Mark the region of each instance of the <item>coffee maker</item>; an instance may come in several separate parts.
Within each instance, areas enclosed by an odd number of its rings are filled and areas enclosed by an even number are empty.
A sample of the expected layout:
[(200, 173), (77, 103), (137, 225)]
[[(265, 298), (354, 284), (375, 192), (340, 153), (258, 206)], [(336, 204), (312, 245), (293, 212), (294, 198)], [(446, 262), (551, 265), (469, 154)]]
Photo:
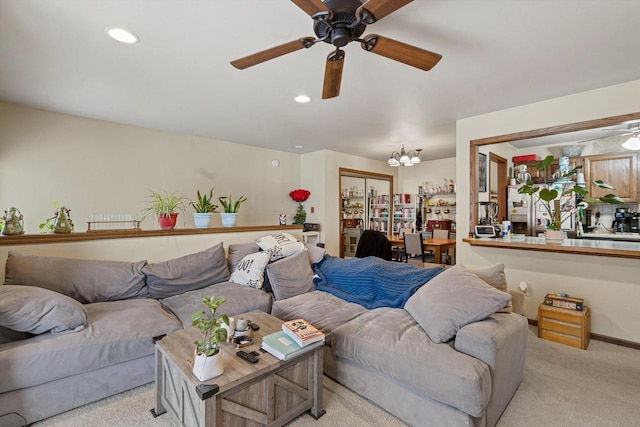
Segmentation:
[(629, 208), (616, 208), (614, 226), (615, 224), (615, 233), (627, 233), (631, 232), (631, 220), (632, 218), (629, 212)]
[(635, 233), (640, 233), (640, 225), (639, 227), (640, 219), (640, 213), (638, 212), (634, 212), (630, 214), (630, 232)]

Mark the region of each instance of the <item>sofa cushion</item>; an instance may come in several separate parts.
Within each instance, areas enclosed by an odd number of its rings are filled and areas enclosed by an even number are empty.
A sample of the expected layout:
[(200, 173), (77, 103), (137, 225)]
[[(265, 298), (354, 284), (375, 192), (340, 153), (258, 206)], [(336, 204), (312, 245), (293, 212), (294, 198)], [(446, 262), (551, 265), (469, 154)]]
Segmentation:
[(261, 289), (263, 285), (265, 268), (270, 259), (270, 253), (268, 252), (259, 252), (250, 254), (244, 257), (241, 262), (237, 264), (229, 279), (231, 281), (238, 284), (248, 286), (254, 288)]
[(9, 251), (6, 268), (5, 284), (33, 286), (48, 289), (70, 297), (84, 304), (94, 302), (111, 301), (142, 297), (147, 297), (147, 289), (144, 275), (141, 270), (147, 261), (129, 262), (75, 259), (45, 256), (25, 255), (13, 251)]
[(276, 317), (282, 320), (290, 320), (298, 318), (303, 318), (325, 333), (330, 334), (333, 330), (346, 322), (355, 318), (368, 310), (358, 304), (347, 302), (326, 292), (318, 291), (313, 291), (290, 298), (274, 302), (271, 314)]
[(244, 257), (253, 253), (260, 251), (260, 247), (254, 242), (249, 243), (235, 244), (229, 245), (228, 252), (228, 257), (229, 271), (233, 272), (238, 264), (241, 262)]
[(271, 310), (272, 300), (272, 296), (260, 290), (230, 282), (224, 282), (204, 288), (192, 291), (161, 300), (163, 307), (175, 315), (180, 321), (184, 328), (191, 327), (191, 315), (205, 308), (202, 302), (202, 298), (216, 295), (225, 298), (226, 301), (220, 306), (216, 313), (231, 316), (256, 310), (269, 313)]
[(181, 329), (181, 324), (173, 315), (164, 311), (158, 301), (148, 298), (86, 304), (88, 326), (82, 331), (70, 334), (54, 335), (49, 333), (41, 334), (27, 340), (17, 341), (3, 344), (0, 353), (0, 393), (41, 384), (58, 379), (91, 371), (123, 362), (154, 354), (155, 348), (153, 338)]
[(302, 252), (266, 265), (266, 273), (273, 293), (276, 300), (284, 299), (315, 290), (315, 286), (313, 282), (313, 271), (312, 271), (309, 258), (306, 252)]
[(85, 328), (87, 320), (87, 314), (83, 306), (77, 301), (64, 295), (42, 288), (27, 286), (5, 285), (0, 287), (0, 326), (6, 327), (16, 331), (34, 334), (39, 334), (50, 331), (54, 334), (68, 332), (76, 332)]
[(144, 267), (142, 271), (146, 276), (150, 297), (158, 299), (165, 298), (191, 290), (203, 288), (229, 279), (229, 272), (222, 242), (206, 250), (163, 262), (151, 264)]
[[(505, 267), (503, 263), (498, 263), (488, 266), (474, 267), (470, 267), (460, 264), (476, 275), (490, 285), (501, 291), (509, 293), (508, 286), (504, 269)], [(506, 306), (498, 312), (511, 312), (513, 309), (512, 301), (509, 301)]]
[(24, 332), (19, 332), (12, 329), (0, 326), (0, 344), (7, 343), (7, 342), (16, 341), (33, 337), (35, 335), (30, 333)]
[(303, 243), (307, 249), (307, 253), (311, 264), (319, 263), (324, 257), (326, 253), (325, 248), (314, 245), (307, 243)]
[(407, 302), (404, 307), (435, 343), (445, 342), (453, 338), (459, 329), (470, 323), (484, 319), (505, 306), (511, 299), (511, 295), (496, 289), (459, 264), (440, 274), (420, 288)]
[(262, 237), (256, 240), (257, 243), (261, 250), (270, 252), (271, 256), (271, 261), (275, 261), (279, 259), (293, 255), (299, 252), (307, 250), (305, 244), (299, 241), (292, 235), (288, 233), (279, 233)]
[(334, 330), (329, 338), (331, 347), (336, 357), (347, 359), (390, 380), (414, 391), (418, 394), (452, 406), (475, 417), (481, 416), (489, 400), (491, 392), (491, 380), (489, 367), (479, 360), (457, 351), (448, 344), (437, 344), (430, 340), (423, 330), (404, 309), (384, 307), (368, 311)]

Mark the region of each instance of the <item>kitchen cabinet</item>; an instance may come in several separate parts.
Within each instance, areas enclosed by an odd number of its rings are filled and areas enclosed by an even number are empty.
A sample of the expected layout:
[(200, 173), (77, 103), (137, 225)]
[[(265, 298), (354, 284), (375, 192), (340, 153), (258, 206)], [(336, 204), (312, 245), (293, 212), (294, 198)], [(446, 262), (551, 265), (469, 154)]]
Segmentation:
[[(634, 152), (626, 153), (608, 154), (588, 156), (583, 157), (585, 176), (590, 197), (601, 197), (611, 193), (616, 195), (626, 202), (638, 202), (638, 153)], [(594, 180), (601, 180), (615, 188), (613, 190), (601, 189), (591, 182)]]

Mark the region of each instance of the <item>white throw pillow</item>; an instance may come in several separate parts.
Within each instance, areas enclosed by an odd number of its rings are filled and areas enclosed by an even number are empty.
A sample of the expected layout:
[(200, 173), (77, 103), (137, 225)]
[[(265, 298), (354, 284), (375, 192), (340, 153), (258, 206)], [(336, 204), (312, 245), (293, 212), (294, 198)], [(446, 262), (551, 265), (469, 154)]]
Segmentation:
[(262, 288), (264, 281), (264, 270), (270, 259), (270, 251), (264, 251), (262, 252), (253, 253), (244, 257), (236, 266), (229, 280), (236, 283), (247, 286), (260, 289)]
[(259, 238), (255, 241), (263, 251), (271, 251), (271, 262), (290, 256), (303, 251), (307, 250), (306, 246), (289, 233), (280, 233)]

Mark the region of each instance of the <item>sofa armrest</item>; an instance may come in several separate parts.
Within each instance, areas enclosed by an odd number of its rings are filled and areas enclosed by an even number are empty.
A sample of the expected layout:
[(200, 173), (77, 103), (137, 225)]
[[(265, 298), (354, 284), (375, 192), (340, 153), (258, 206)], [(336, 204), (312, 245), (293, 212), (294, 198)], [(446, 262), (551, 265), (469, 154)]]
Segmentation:
[(457, 334), (454, 345), (456, 350), (481, 360), (489, 366), (491, 375), (491, 395), (486, 413), (486, 423), (487, 427), (493, 427), (515, 393), (522, 379), (525, 359), (528, 329), (526, 317), (512, 313), (496, 313), (487, 319), (469, 324), (462, 328)]
[(525, 312), (524, 311), (524, 295), (522, 292), (511, 290), (509, 290), (509, 292), (512, 297), (512, 310), (514, 313), (526, 316)]

